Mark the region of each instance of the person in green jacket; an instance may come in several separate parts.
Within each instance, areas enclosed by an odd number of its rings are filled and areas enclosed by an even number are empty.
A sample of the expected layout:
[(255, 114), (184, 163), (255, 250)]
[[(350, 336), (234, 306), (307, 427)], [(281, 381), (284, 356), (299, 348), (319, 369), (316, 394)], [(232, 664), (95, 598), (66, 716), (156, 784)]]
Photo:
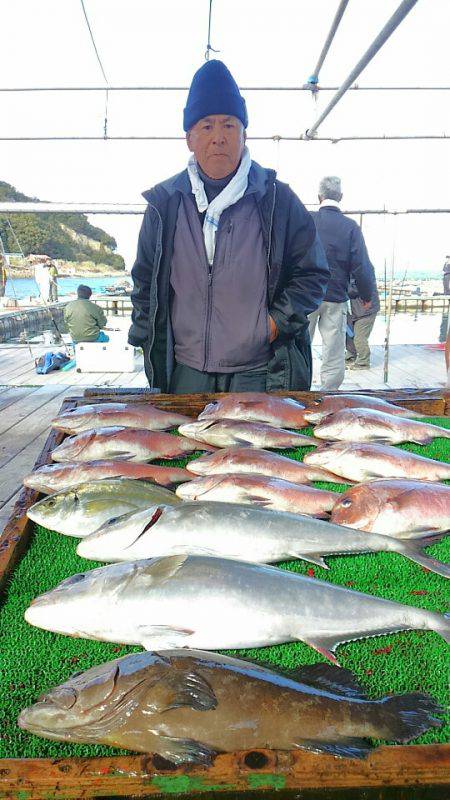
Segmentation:
[(107, 320), (102, 308), (89, 299), (93, 293), (90, 287), (80, 284), (77, 290), (77, 299), (68, 303), (64, 311), (64, 318), (73, 341), (75, 344), (81, 342), (106, 342), (110, 339), (101, 329), (105, 327)]

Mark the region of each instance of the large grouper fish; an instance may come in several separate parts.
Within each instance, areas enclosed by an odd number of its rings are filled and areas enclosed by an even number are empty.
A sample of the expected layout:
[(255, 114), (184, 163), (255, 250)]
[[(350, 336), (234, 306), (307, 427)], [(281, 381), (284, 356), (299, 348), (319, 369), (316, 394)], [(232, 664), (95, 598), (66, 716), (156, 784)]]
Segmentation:
[(220, 655), (192, 650), (175, 650), (132, 654), (90, 669), (43, 694), (35, 704), (23, 710), (18, 719), (19, 727), (39, 736), (59, 741), (103, 744), (146, 753), (156, 753), (175, 764), (190, 762), (208, 765), (217, 753), (264, 748), (287, 750), (301, 748), (342, 757), (363, 758), (371, 749), (370, 738), (407, 742), (433, 727), (440, 727), (442, 710), (428, 695), (418, 692), (370, 700), (349, 671), (324, 663), (305, 666), (287, 673), (262, 665)]
[(87, 461), (105, 459), (119, 459), (140, 462), (150, 461), (154, 459), (165, 459), (180, 458), (198, 450), (212, 450), (216, 449), (203, 443), (181, 436), (177, 436), (161, 431), (151, 431), (120, 426), (114, 426), (105, 428), (88, 430), (66, 439), (51, 452), (51, 459), (58, 462), (79, 461)]
[(436, 425), (402, 418), (378, 410), (370, 409), (347, 408), (327, 417), (315, 427), (313, 436), (330, 441), (341, 441), (352, 442), (371, 441), (395, 444), (406, 442), (411, 442), (419, 444), (428, 444), (436, 438), (450, 438), (450, 430)]
[(432, 459), (388, 445), (372, 443), (338, 442), (333, 443), (326, 442), (315, 451), (307, 453), (304, 458), (305, 463), (327, 469), (338, 475), (351, 480), (360, 482), (376, 478), (402, 478), (427, 481), (438, 481), (450, 479), (450, 464)]
[(229, 419), (210, 420), (196, 421), (181, 425), (178, 430), (183, 436), (187, 436), (216, 447), (227, 447), (238, 444), (249, 445), (266, 448), (278, 448), (283, 449), (318, 445), (312, 437), (281, 428), (274, 427), (266, 423)]
[(88, 430), (114, 426), (118, 426), (145, 429), (153, 431), (164, 430), (169, 430), (192, 420), (184, 415), (159, 409), (151, 403), (147, 401), (136, 403), (122, 403), (118, 402), (89, 404), (78, 406), (62, 413), (52, 421), (52, 427), (65, 432), (75, 434)]
[(314, 648), (329, 660), (336, 662), (334, 651), (338, 644), (370, 636), (409, 629), (434, 631), (448, 642), (450, 638), (450, 621), (439, 613), (376, 597), (275, 567), (228, 559), (194, 556), (172, 556), (113, 564), (74, 575), (32, 601), (25, 613), (26, 621), (38, 627), (67, 635), (141, 646), (149, 650), (188, 647), (210, 650), (265, 646), (300, 640)]
[(368, 552), (396, 552), (445, 577), (450, 578), (450, 567), (422, 553), (423, 542), (407, 542), (389, 537), (352, 529), (314, 518), (238, 504), (199, 501), (182, 503), (176, 506), (157, 505), (141, 511), (131, 512), (106, 523), (90, 536), (83, 538), (76, 549), (79, 556), (101, 561), (127, 561), (180, 554), (207, 555), (265, 563), (271, 563), (292, 558), (301, 558), (326, 568), (323, 556)]
[(304, 418), (305, 407), (297, 401), (291, 398), (255, 392), (231, 393), (211, 401), (198, 416), (198, 420), (216, 420), (224, 418), (238, 420), (262, 422), (278, 427), (298, 429), (308, 425)]
[(44, 494), (50, 494), (91, 481), (115, 478), (124, 478), (132, 480), (141, 480), (169, 487), (191, 479), (193, 474), (185, 469), (172, 466), (165, 466), (120, 460), (98, 460), (85, 462), (65, 462), (58, 464), (45, 464), (23, 478), (23, 485)]
[(325, 395), (313, 402), (310, 408), (305, 409), (304, 416), (307, 422), (317, 423), (326, 417), (342, 409), (351, 408), (359, 408), (372, 409), (389, 413), (400, 417), (413, 418), (423, 418), (424, 415), (406, 408), (379, 398), (363, 394), (350, 394), (340, 393), (337, 395)]
[(88, 535), (96, 530), (105, 522), (128, 512), (146, 508), (156, 503), (176, 504), (181, 502), (174, 493), (160, 486), (142, 481), (119, 479), (93, 481), (53, 494), (37, 502), (28, 509), (27, 516), (36, 523), (62, 534), (80, 538)]
[(395, 479), (377, 479), (353, 487), (340, 496), (332, 511), (332, 522), (366, 531), (393, 536), (408, 538), (422, 537), (426, 534), (450, 531), (450, 487), (441, 483)]

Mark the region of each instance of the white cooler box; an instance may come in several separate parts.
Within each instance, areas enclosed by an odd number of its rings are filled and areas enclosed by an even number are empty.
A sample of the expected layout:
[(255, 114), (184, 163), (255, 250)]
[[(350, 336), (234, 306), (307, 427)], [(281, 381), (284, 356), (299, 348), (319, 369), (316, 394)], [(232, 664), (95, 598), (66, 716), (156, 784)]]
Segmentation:
[(97, 342), (87, 342), (76, 344), (75, 349), (76, 368), (77, 372), (135, 372), (135, 348), (122, 339), (122, 341), (114, 340), (105, 343)]

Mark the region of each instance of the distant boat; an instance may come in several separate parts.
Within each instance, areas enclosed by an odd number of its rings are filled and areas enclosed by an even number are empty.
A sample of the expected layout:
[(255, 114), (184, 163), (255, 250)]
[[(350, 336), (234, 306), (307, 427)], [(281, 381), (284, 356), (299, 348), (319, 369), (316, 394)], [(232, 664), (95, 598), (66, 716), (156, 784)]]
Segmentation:
[(132, 285), (129, 281), (125, 280), (117, 284), (110, 286), (106, 286), (104, 290), (104, 294), (112, 295), (117, 296), (129, 295), (132, 290)]

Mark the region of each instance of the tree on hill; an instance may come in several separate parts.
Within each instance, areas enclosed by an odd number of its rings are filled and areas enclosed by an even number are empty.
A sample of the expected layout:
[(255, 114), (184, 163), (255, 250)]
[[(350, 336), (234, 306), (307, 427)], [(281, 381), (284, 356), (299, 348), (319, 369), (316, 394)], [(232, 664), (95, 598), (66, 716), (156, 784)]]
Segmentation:
[[(116, 253), (117, 243), (115, 239), (103, 230), (90, 224), (85, 214), (73, 213), (43, 214), (22, 214), (15, 216), (13, 226), (16, 237), (25, 256), (35, 253), (45, 253), (52, 258), (70, 261), (92, 261), (97, 264), (105, 264), (117, 269), (125, 269), (123, 257)], [(21, 193), (8, 183), (0, 181), (0, 202), (39, 202), (38, 198), (32, 198)], [(0, 232), (6, 251), (17, 252), (17, 243), (4, 215), (0, 215)], [(64, 225), (78, 235), (86, 237), (96, 243), (100, 243), (100, 247), (91, 246), (83, 239), (71, 236), (62, 226)]]

